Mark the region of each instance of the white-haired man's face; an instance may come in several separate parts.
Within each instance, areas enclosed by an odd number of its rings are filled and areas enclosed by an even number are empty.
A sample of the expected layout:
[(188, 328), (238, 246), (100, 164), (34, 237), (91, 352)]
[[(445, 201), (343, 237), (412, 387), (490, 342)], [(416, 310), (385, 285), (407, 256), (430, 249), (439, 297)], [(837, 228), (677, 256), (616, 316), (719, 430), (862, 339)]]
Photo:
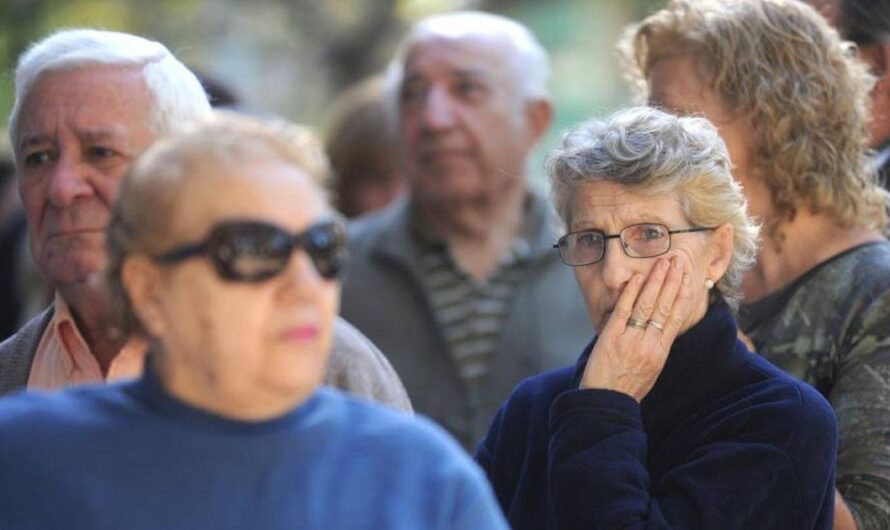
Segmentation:
[(445, 203), (495, 198), (509, 181), (524, 178), (525, 160), (539, 137), (529, 126), (527, 107), (519, 93), (520, 88), (511, 68), (512, 55), (509, 48), (498, 40), (477, 38), (429, 38), (414, 45), (407, 55), (404, 68), (404, 77), (400, 92), (400, 122), (406, 158), (406, 173), (414, 194)]
[(152, 98), (138, 67), (96, 65), (44, 73), (37, 80), (22, 104), (17, 137), (14, 142), (20, 192), (27, 214), (32, 253), (39, 269), (55, 287), (86, 282), (93, 274), (102, 270), (106, 260), (105, 231), (120, 182), (134, 160), (148, 147), (155, 137), (149, 126)]

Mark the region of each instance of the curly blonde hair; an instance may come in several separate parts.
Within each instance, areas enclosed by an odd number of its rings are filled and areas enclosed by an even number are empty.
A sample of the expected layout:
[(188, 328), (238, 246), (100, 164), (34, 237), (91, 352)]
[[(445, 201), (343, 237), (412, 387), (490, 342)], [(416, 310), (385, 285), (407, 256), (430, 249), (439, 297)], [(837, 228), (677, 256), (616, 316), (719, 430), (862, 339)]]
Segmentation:
[(771, 234), (781, 221), (792, 219), (802, 205), (831, 215), (843, 226), (882, 230), (887, 223), (887, 195), (878, 184), (876, 172), (868, 158), (869, 91), (874, 81), (864, 64), (854, 58), (854, 47), (841, 41), (835, 30), (812, 8), (794, 0), (672, 0), (668, 6), (626, 30), (619, 47), (628, 76), (641, 96), (648, 97), (646, 80), (655, 64), (665, 58), (681, 56), (692, 58), (703, 83), (722, 99), (729, 112), (747, 115), (753, 128), (751, 153), (756, 174), (769, 188), (777, 216), (767, 221), (766, 231)]
[(550, 154), (546, 163), (551, 184), (551, 194), (555, 207), (567, 228), (572, 222), (571, 200), (581, 185), (598, 182), (613, 182), (648, 196), (675, 195), (687, 220), (694, 226), (715, 227), (729, 223), (734, 229), (732, 258), (725, 273), (717, 282), (714, 296), (721, 295), (733, 309), (737, 309), (741, 294), (742, 273), (755, 263), (759, 228), (747, 214), (747, 204), (741, 188), (730, 173), (731, 165), (726, 147), (715, 127), (705, 119), (696, 117), (678, 117), (653, 108), (639, 107), (620, 111), (604, 120), (590, 120), (582, 123), (565, 135), (561, 144)]

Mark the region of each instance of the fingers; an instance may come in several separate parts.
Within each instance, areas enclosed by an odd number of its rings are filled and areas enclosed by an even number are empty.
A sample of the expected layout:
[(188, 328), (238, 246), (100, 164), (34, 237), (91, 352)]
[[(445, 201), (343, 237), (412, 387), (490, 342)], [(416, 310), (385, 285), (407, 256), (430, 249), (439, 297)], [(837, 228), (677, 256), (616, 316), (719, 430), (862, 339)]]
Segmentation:
[(684, 272), (684, 258), (677, 256), (659, 259), (646, 279), (640, 274), (634, 275), (623, 290), (614, 308), (612, 316), (602, 331), (612, 328), (618, 332), (627, 331), (653, 333), (660, 336), (662, 343), (671, 343), (686, 320), (692, 293), (689, 284), (689, 274)]
[(628, 320), (632, 317), (632, 313), (634, 305), (643, 283), (643, 276), (640, 274), (635, 274), (628, 282), (621, 294), (613, 310), (613, 313), (604, 327), (603, 334), (610, 330), (614, 332), (622, 332), (626, 329)]
[(671, 268), (671, 264), (674, 260), (659, 259), (651, 271), (647, 282), (645, 283), (632, 311), (632, 317), (647, 323), (653, 316), (660, 293), (664, 290), (666, 277)]
[(671, 320), (676, 301), (681, 289), (684, 276), (683, 265), (683, 261), (675, 257), (670, 260), (669, 266), (663, 282), (660, 286), (656, 301), (654, 305), (654, 309), (649, 318), (651, 331), (658, 333), (666, 340), (673, 340), (672, 336), (665, 336), (666, 327)]

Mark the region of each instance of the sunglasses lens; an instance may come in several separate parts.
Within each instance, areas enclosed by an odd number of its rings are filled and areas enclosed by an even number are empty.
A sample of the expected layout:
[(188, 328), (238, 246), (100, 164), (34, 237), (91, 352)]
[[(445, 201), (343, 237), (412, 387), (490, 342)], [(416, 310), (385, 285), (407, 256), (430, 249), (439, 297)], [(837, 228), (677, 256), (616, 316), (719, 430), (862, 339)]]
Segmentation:
[(305, 249), (311, 258), (320, 275), (328, 280), (336, 277), (342, 268), (346, 258), (345, 233), (342, 225), (334, 222), (328, 222), (313, 226), (306, 232)]
[(284, 269), (290, 257), (291, 243), (287, 233), (273, 226), (259, 223), (232, 223), (221, 228), (215, 235), (212, 245), (214, 261), (221, 276), (227, 279), (245, 281), (260, 281), (276, 275)]

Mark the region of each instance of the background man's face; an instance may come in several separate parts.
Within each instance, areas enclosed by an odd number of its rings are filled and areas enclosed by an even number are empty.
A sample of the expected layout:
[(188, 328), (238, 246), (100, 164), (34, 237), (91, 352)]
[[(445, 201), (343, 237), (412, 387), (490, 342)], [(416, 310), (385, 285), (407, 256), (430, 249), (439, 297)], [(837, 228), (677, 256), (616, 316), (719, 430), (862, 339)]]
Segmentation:
[(22, 105), (18, 133), (14, 146), (21, 197), (27, 213), (31, 249), (38, 268), (54, 286), (84, 282), (105, 266), (105, 230), (120, 181), (134, 160), (149, 146), (155, 135), (150, 129), (148, 116), (153, 101), (139, 69), (130, 67), (92, 65), (69, 70), (49, 71), (40, 76)]
[(447, 201), (496, 196), (497, 190), (510, 181), (523, 178), (525, 159), (534, 142), (527, 125), (525, 105), (518, 94), (518, 86), (509, 64), (510, 50), (502, 43), (486, 39), (453, 39), (435, 38), (423, 41), (413, 46), (406, 58), (400, 97), (400, 120), (406, 158), (407, 177), (414, 192), (435, 199)]

